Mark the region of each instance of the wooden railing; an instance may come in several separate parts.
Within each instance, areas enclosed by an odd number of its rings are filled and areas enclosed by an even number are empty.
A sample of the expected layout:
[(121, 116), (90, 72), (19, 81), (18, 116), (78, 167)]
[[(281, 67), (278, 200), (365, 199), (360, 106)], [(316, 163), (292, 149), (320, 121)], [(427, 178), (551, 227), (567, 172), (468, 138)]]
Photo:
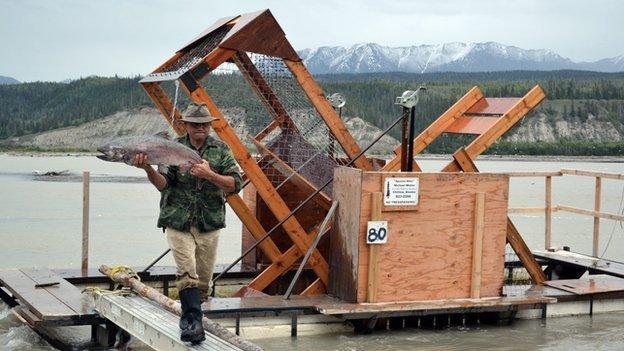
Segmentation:
[[(624, 215), (605, 212), (601, 212), (602, 192), (602, 178), (607, 179), (624, 180), (624, 174), (571, 169), (561, 169), (560, 171), (550, 172), (513, 172), (505, 173), (512, 177), (545, 177), (544, 207), (516, 207), (508, 209), (508, 213), (544, 213), (545, 219), (544, 245), (546, 249), (551, 248), (552, 226), (552, 213), (560, 211), (590, 216), (594, 217), (592, 251), (593, 256), (598, 256), (600, 231), (600, 219), (609, 219), (619, 221), (624, 221)], [(556, 204), (552, 204), (552, 177), (564, 176), (565, 175), (582, 176), (595, 177), (594, 209), (590, 210), (566, 205)]]

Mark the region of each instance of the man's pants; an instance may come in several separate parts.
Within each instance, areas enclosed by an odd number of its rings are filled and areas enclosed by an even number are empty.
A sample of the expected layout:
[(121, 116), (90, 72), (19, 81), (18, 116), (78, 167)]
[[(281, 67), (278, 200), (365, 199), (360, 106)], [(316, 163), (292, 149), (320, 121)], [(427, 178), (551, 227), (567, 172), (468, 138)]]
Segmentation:
[(208, 298), (212, 290), (212, 278), (218, 244), (219, 230), (208, 232), (200, 232), (193, 226), (189, 232), (184, 232), (169, 228), (166, 228), (167, 239), (172, 252), (177, 267), (176, 278), (176, 286), (179, 291), (186, 288), (197, 287), (201, 290), (202, 299)]

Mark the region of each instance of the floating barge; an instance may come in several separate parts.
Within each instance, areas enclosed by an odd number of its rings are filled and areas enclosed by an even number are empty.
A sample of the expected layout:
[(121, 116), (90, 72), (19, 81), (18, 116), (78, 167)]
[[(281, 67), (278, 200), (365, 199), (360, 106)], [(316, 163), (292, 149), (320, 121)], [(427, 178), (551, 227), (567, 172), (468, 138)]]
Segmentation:
[[(596, 258), (601, 217), (622, 221), (624, 216), (600, 212), (600, 185), (603, 178), (624, 179), (622, 175), (573, 170), (513, 173), (479, 173), (474, 160), (536, 107), (546, 96), (538, 85), (520, 97), (487, 97), (475, 86), (416, 136), (414, 128), (414, 113), (420, 89), (406, 92), (396, 100), (403, 114), (363, 150), (350, 133), (340, 115), (345, 99), (335, 94), (328, 97), (310, 75), (272, 14), (267, 10), (220, 19), (140, 81), (142, 86), (173, 128), (181, 134), (180, 113), (165, 87), (175, 81), (193, 102), (206, 104), (216, 121), (211, 122), (216, 135), (227, 145), (244, 172), (245, 186), (243, 194), (229, 194), (224, 198), (243, 224), (241, 257), (227, 267), (219, 267), (213, 281), (236, 280), (240, 285), (232, 297), (215, 297), (203, 306), (205, 316), (240, 334), (246, 327), (287, 320), (293, 337), (302, 323), (342, 323), (359, 332), (409, 327), (440, 328), (448, 325), (511, 321), (515, 318), (538, 318), (624, 309), (624, 264)], [(142, 282), (162, 290), (163, 307), (146, 298), (143, 289), (130, 296), (117, 293), (108, 277), (94, 271), (54, 271), (47, 269), (16, 269), (0, 271), (0, 296), (21, 319), (58, 348), (111, 346), (123, 330), (156, 350), (184, 349), (241, 349), (234, 339), (208, 335), (204, 344), (192, 347), (179, 342), (175, 302), (167, 298), (174, 276), (172, 268), (154, 266), (158, 260), (143, 269), (136, 269)], [(271, 121), (253, 136), (241, 136), (221, 111), (219, 99), (208, 94), (211, 79), (231, 80), (255, 95)], [(594, 216), (593, 257), (551, 248), (551, 216), (556, 210)], [(594, 211), (552, 204), (552, 178), (565, 175), (596, 177), (596, 198)], [(457, 150), (439, 172), (422, 172), (414, 157), (441, 136), (450, 134), (472, 135), (473, 141)], [(544, 207), (509, 209), (509, 177), (544, 177), (546, 188)], [(545, 251), (531, 251), (507, 214), (527, 212), (545, 214)], [(366, 151), (399, 122), (403, 125), (402, 142), (389, 162), (366, 156)], [(516, 272), (527, 273), (522, 285), (512, 285)], [(93, 286), (111, 291), (94, 290), (95, 299), (81, 290)]]

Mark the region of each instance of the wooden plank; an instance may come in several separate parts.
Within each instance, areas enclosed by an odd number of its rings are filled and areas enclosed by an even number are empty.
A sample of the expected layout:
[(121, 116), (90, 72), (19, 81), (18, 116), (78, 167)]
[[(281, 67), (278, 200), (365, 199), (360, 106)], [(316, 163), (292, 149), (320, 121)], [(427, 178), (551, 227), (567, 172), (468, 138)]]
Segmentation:
[(467, 110), (465, 114), (484, 115), (502, 115), (517, 103), (521, 99), (516, 97), (508, 97), (498, 98), (486, 97), (481, 99)]
[(602, 274), (604, 275), (592, 275), (584, 279), (572, 279), (548, 281), (544, 283), (549, 286), (579, 295), (585, 295), (603, 293), (620, 291), (624, 291), (624, 279)]
[(483, 259), (483, 239), (485, 227), (485, 192), (477, 192), (475, 198), (475, 210), (473, 246), (472, 257), (471, 291), (470, 296), (472, 298), (479, 298), (481, 289), (482, 257)]
[(611, 179), (624, 180), (624, 174), (619, 173), (605, 172), (591, 171), (587, 170), (567, 169), (561, 169), (561, 173), (567, 175), (587, 176), (594, 177), (599, 177), (607, 179)]
[(268, 9), (255, 12), (244, 14), (237, 18), (234, 25), (226, 35), (219, 46), (236, 50), (253, 52), (275, 57), (285, 58), (296, 61), (300, 60), (296, 52), (287, 39), (283, 31), (269, 10)]
[(558, 210), (563, 211), (580, 214), (607, 219), (619, 221), (624, 221), (624, 215), (615, 214), (606, 212), (598, 212), (565, 205), (557, 205)]
[(544, 213), (546, 209), (546, 207), (540, 206), (536, 207), (532, 207), (512, 208), (508, 208), (508, 214), (517, 214), (536, 213)]
[[(377, 294), (379, 279), (379, 269), (380, 265), (379, 258), (379, 251), (380, 245), (374, 245), (368, 244), (369, 256), (368, 273), (367, 296), (367, 301), (372, 303), (377, 302)], [(370, 221), (378, 221), (382, 220), (382, 202), (383, 196), (382, 192), (371, 193), (371, 204)]]
[(339, 203), (338, 210), (333, 231), (330, 235), (330, 280), (327, 292), (349, 302), (357, 302), (359, 267), (359, 257), (358, 234), (360, 230), (361, 188), (362, 171), (357, 169), (345, 167), (337, 167), (334, 171), (334, 184), (332, 198)]
[(83, 192), (82, 225), (82, 254), (81, 271), (83, 276), (86, 276), (88, 271), (89, 243), (89, 197), (90, 173), (87, 171), (83, 171)]
[(558, 171), (531, 171), (527, 172), (505, 172), (506, 175), (510, 177), (551, 177), (562, 176), (562, 172)]
[[(600, 244), (599, 238), (600, 234), (600, 217), (594, 216), (593, 226), (593, 230), (592, 251), (594, 256), (598, 257), (599, 254)], [(601, 201), (602, 177), (595, 177), (595, 196), (594, 213), (600, 213), (601, 207)]]
[(44, 288), (36, 288), (34, 287), (37, 282), (21, 271), (17, 269), (0, 270), (0, 281), (4, 287), (10, 291), (14, 296), (19, 299), (20, 304), (26, 306), (35, 316), (43, 321), (49, 321), (66, 319), (76, 315), (77, 313)]
[[(472, 88), (461, 98), (416, 137), (413, 142), (413, 149), (415, 155), (422, 151), (434, 141), (437, 137), (443, 133), (445, 129), (465, 112), (480, 99), (483, 98), (483, 94), (479, 88), (476, 86)], [(399, 170), (401, 156), (400, 151), (400, 146), (395, 149), (396, 156), (381, 169), (383, 171), (395, 171)]]
[(319, 279), (317, 278), (316, 280), (305, 289), (302, 291), (300, 295), (305, 295), (309, 296), (314, 295), (320, 295), (326, 292), (327, 288), (323, 282)]
[(553, 210), (552, 201), (552, 177), (548, 175), (545, 179), (545, 240), (545, 249), (549, 249), (551, 247), (552, 233), (552, 214)]
[[(503, 115), (497, 121), (489, 130), (479, 136), (468, 145), (465, 149), (470, 159), (474, 159), (495, 142), (510, 129), (545, 98), (545, 94), (539, 85), (536, 85), (520, 100)], [(448, 172), (457, 172), (461, 169), (454, 159), (441, 171)]]
[(340, 315), (345, 316), (349, 315), (353, 316), (358, 314), (381, 313), (404, 311), (430, 311), (458, 309), (456, 310), (492, 307), (531, 305), (556, 302), (555, 298), (540, 296), (518, 296), (516, 297), (499, 297), (477, 298), (443, 299), (437, 300), (419, 301), (392, 302), (369, 304), (347, 303), (343, 302), (339, 303), (322, 303), (317, 305), (317, 309), (323, 314), (328, 315)]
[[(292, 246), (281, 255), (270, 265), (266, 268), (248, 284), (248, 287), (261, 291), (267, 287), (276, 277), (280, 276), (287, 271), (305, 254), (295, 246)], [(320, 263), (312, 258), (310, 258), (308, 262), (308, 266), (312, 267)], [(310, 238), (315, 238), (318, 228), (314, 228), (309, 235)], [(242, 288), (234, 295), (240, 297), (242, 292)], [(331, 230), (331, 225), (328, 225), (327, 230)]]
[[(284, 62), (298, 82), (314, 107), (325, 122), (329, 129), (343, 149), (351, 161), (362, 151), (360, 147), (349, 132), (345, 124), (326, 98), (324, 93), (320, 87), (315, 81), (302, 62), (284, 59)], [(354, 161), (354, 165), (359, 168), (365, 170), (373, 170), (373, 166), (370, 160), (363, 155)]]
[(445, 129), (444, 133), (465, 134), (470, 134), (479, 135), (484, 133), (496, 123), (498, 117), (484, 116), (469, 116), (463, 115), (454, 121), (450, 126)]
[(272, 120), (266, 127), (257, 134), (254, 136), (254, 140), (259, 141), (263, 140), (265, 137), (278, 127), (279, 127), (279, 122), (275, 120)]
[(21, 271), (35, 282), (39, 284), (53, 280), (58, 281), (59, 284), (43, 287), (45, 290), (67, 306), (72, 310), (76, 316), (90, 315), (94, 315), (92, 298), (87, 294), (82, 294), (81, 290), (60, 277), (55, 273), (48, 269), (42, 268), (22, 268)]
[[(243, 143), (235, 133), (211, 98), (201, 86), (192, 92), (183, 84), (184, 89), (187, 91), (192, 101), (206, 104), (212, 116), (219, 118), (212, 122), (212, 127), (221, 140), (226, 143), (232, 152), (233, 156), (254, 185), (258, 193), (263, 199), (278, 221), (285, 219), (291, 212), (277, 191), (252, 157)], [(313, 240), (308, 236), (295, 217), (292, 216), (283, 223), (283, 228), (293, 242), (301, 252), (305, 252)], [(312, 267), (318, 277), (322, 279), (325, 284), (328, 280), (328, 264), (319, 252), (315, 250), (312, 255), (311, 265), (313, 261), (319, 263)]]
[[(226, 197), (227, 202), (239, 218), (243, 224), (257, 241), (266, 235), (266, 232), (260, 223), (247, 206), (241, 197), (237, 194), (228, 194)], [(280, 250), (270, 238), (268, 238), (258, 245), (264, 253), (273, 263), (281, 254)]]
[[(545, 275), (540, 266), (535, 259), (522, 237), (509, 217), (507, 217), (507, 235), (506, 233), (507, 242), (510, 244), (534, 282), (536, 284), (542, 284), (546, 279)], [(461, 148), (453, 155), (454, 161), (448, 165), (455, 165), (464, 172), (479, 172), (476, 166), (464, 148)]]
[[(388, 221), (390, 236), (388, 242), (381, 246), (379, 254), (380, 270), (378, 289), (378, 302), (449, 299), (470, 297), (471, 279), (472, 248), (474, 225), (475, 192), (485, 192), (488, 200), (485, 205), (485, 211), (488, 215), (484, 230), (481, 297), (499, 296), (503, 285), (504, 254), (508, 199), (508, 179), (505, 175), (458, 173), (449, 174), (431, 173), (413, 173), (419, 180), (420, 201), (417, 211), (384, 212), (384, 220)], [(371, 214), (370, 193), (381, 191), (381, 178), (384, 173), (365, 172), (362, 183), (361, 210), (359, 235), (358, 302), (365, 302), (369, 259), (365, 235), (367, 222)]]

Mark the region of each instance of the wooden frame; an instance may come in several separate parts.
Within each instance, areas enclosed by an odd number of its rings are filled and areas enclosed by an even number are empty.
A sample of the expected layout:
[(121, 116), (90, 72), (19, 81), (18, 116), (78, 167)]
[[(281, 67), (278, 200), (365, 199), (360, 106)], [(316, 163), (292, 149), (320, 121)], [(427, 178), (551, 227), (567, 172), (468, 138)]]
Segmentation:
[[(457, 151), (453, 156), (453, 160), (443, 168), (441, 172), (478, 172), (473, 162), (477, 157), (508, 131), (545, 98), (545, 94), (539, 85), (535, 85), (523, 98), (485, 98), (478, 87), (474, 87), (413, 140), (414, 148), (414, 154), (421, 152), (443, 133), (459, 133), (476, 134), (477, 136), (469, 145)], [(513, 223), (508, 218), (508, 241), (518, 256), (536, 284), (542, 284), (545, 280), (545, 276)], [(382, 168), (383, 171), (397, 171), (400, 164), (400, 149), (397, 148), (395, 157)], [(484, 125), (479, 119), (484, 116), (493, 120)], [(476, 125), (469, 126), (470, 120), (476, 118)]]
[[(291, 210), (264, 173), (201, 84), (200, 79), (223, 63), (229, 60), (236, 64), (247, 82), (271, 115), (274, 120), (253, 139), (257, 143), (277, 127), (291, 128), (295, 125), (284, 107), (248, 56), (247, 51), (282, 59), (348, 157), (353, 160), (361, 150), (342, 121), (326, 99), (321, 89), (307, 70), (286, 38), (284, 33), (270, 11), (264, 10), (258, 12), (222, 18), (167, 60), (141, 81), (143, 87), (156, 106), (178, 134), (184, 134), (184, 128), (177, 122), (182, 117), (160, 84), (166, 80), (179, 79), (183, 89), (194, 102), (206, 104), (212, 115), (218, 119), (210, 123), (221, 140), (226, 143), (258, 194), (268, 206), (274, 217), (279, 221), (284, 220), (282, 227), (294, 245), (282, 252), (269, 237), (258, 246), (273, 263), (249, 284), (249, 288), (261, 291), (277, 278), (292, 267), (309, 248), (316, 234), (315, 230), (307, 233), (297, 219), (289, 214)], [(229, 194), (226, 199), (251, 235), (258, 240), (266, 235), (266, 231), (245, 202), (236, 194)], [(318, 277), (303, 293), (309, 294), (322, 293), (327, 285), (329, 270), (328, 263), (318, 250), (313, 250), (308, 264)], [(291, 182), (305, 193), (316, 191), (315, 187), (302, 176), (295, 173)], [(282, 173), (294, 173), (293, 169), (265, 148), (258, 149), (276, 161), (275, 168)], [(355, 166), (368, 170), (373, 168), (370, 161), (363, 155), (354, 161)], [(325, 209), (331, 200), (321, 192), (314, 200)], [(202, 59), (196, 60), (199, 51), (208, 50)], [(219, 38), (211, 35), (221, 33)]]
[[(349, 302), (392, 302), (447, 299), (477, 297), (494, 297), (501, 296), (504, 277), (504, 255), (507, 227), (508, 176), (501, 174), (439, 173), (407, 173), (420, 179), (421, 201), (417, 210), (396, 212), (382, 212), (379, 199), (383, 172), (363, 172), (359, 170), (338, 167), (335, 172), (335, 179), (342, 187), (335, 187), (333, 199), (340, 204), (331, 243), (330, 293)], [(366, 245), (367, 225), (368, 220), (383, 220), (388, 222), (388, 240), (385, 245)]]

